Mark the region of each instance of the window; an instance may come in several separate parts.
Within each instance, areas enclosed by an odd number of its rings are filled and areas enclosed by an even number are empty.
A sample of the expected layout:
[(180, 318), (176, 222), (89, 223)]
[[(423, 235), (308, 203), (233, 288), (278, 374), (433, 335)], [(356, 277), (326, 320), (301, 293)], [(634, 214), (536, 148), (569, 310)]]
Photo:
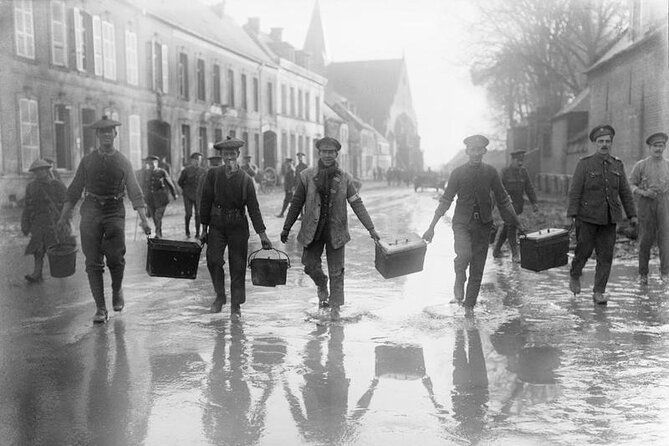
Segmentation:
[(70, 170), (72, 169), (72, 160), (71, 153), (72, 141), (70, 111), (70, 107), (63, 104), (56, 104), (54, 107), (54, 119), (56, 162), (56, 166)]
[(316, 122), (321, 122), (320, 102), (320, 98), (321, 97), (317, 96), (315, 98), (315, 118)]
[(205, 88), (205, 63), (203, 59), (197, 59), (196, 71), (197, 85), (197, 99), (203, 101), (206, 99)]
[(184, 99), (189, 99), (189, 89), (188, 66), (188, 56), (184, 53), (180, 53), (179, 58), (178, 72), (179, 90), (179, 96)]
[(267, 113), (270, 114), (274, 114), (274, 110), (273, 91), (273, 83), (268, 81), (267, 86)]
[(51, 0), (51, 52), (53, 65), (63, 66), (67, 66), (67, 48), (66, 39), (67, 33), (65, 19), (65, 7), (63, 1)]
[(259, 82), (257, 78), (253, 78), (253, 111), (258, 112), (259, 110)]
[(92, 19), (93, 41), (94, 63), (94, 74), (97, 76), (103, 76), (103, 58), (102, 54), (103, 48), (102, 40), (101, 21), (99, 16), (93, 16)]
[(219, 142), (223, 140), (223, 130), (220, 128), (216, 128), (215, 131), (215, 135), (214, 140), (215, 142)]
[(220, 66), (216, 64), (213, 67), (213, 102), (217, 104), (221, 103), (221, 88)]
[(161, 57), (162, 79), (162, 93), (168, 93), (169, 79), (169, 75), (168, 52), (168, 46), (165, 44), (161, 44)]
[(138, 61), (137, 38), (137, 34), (127, 29), (125, 34), (126, 60), (126, 79), (128, 84), (138, 86)]
[(241, 74), (241, 103), (240, 107), (243, 111), (248, 109), (247, 98), (247, 78), (245, 74)]
[(82, 121), (82, 138), (83, 142), (82, 147), (83, 151), (82, 156), (90, 152), (96, 148), (97, 142), (96, 133), (95, 129), (90, 128), (90, 125), (94, 123), (97, 119), (95, 110), (90, 108), (82, 108), (81, 115), (82, 113), (81, 123)]
[(305, 106), (304, 104), (305, 110), (305, 118), (308, 122), (311, 118), (310, 109), (310, 94), (309, 92), (305, 92)]
[(235, 108), (234, 74), (233, 70), (228, 70), (227, 75), (227, 84), (228, 102), (228, 106)]
[(102, 21), (102, 50), (104, 61), (104, 78), (112, 80), (116, 80), (116, 63), (115, 40), (115, 29), (113, 24), (106, 21)]
[(290, 114), (291, 116), (295, 116), (295, 91), (294, 87), (290, 87)]
[(282, 131), (281, 138), (281, 153), (285, 155), (287, 154), (288, 148), (288, 137), (286, 131)]
[[(299, 135), (298, 138), (298, 152), (304, 152), (304, 137), (303, 135)], [(291, 156), (296, 154), (292, 153)]]
[(134, 167), (138, 168), (142, 166), (141, 131), (141, 120), (139, 115), (134, 114), (129, 116), (129, 123), (128, 127), (129, 135), (129, 150), (128, 157)]
[(260, 156), (260, 136), (258, 133), (254, 133), (254, 139), (255, 157), (258, 163), (264, 162), (264, 158)]
[(296, 135), (293, 133), (291, 133), (290, 136), (290, 152), (289, 152), (291, 157), (294, 157), (294, 155), (296, 151)]
[(20, 130), (21, 141), (22, 167), (24, 171), (27, 171), (32, 163), (40, 157), (39, 147), (40, 143), (39, 136), (38, 107), (37, 101), (32, 99), (22, 98), (19, 101), (21, 129)]
[(31, 0), (14, 0), (14, 15), (15, 31), (16, 49), (17, 55), (32, 59), (35, 57), (34, 44), (33, 9), (32, 2)]
[(299, 118), (303, 118), (303, 94), (302, 90), (298, 90), (298, 116)]
[(78, 71), (94, 73), (95, 68), (93, 63), (94, 59), (93, 50), (93, 41), (92, 16), (83, 11), (78, 8), (73, 8), (73, 26), (74, 64)]
[(281, 113), (285, 115), (286, 113), (287, 115), (287, 92), (286, 85), (282, 83), (281, 88)]
[(232, 138), (236, 137), (236, 130), (234, 129), (230, 129), (228, 133), (228, 135)]
[(168, 46), (155, 41), (147, 42), (147, 49), (148, 83), (149, 88), (162, 93), (168, 93)]
[(203, 126), (201, 126), (200, 128), (199, 126), (198, 145), (200, 153), (205, 154), (207, 153), (208, 146), (207, 135), (207, 128)]
[[(181, 124), (181, 156), (183, 160), (187, 160), (191, 153), (191, 143), (190, 126), (186, 124)], [(206, 152), (203, 152), (203, 155), (206, 156)]]

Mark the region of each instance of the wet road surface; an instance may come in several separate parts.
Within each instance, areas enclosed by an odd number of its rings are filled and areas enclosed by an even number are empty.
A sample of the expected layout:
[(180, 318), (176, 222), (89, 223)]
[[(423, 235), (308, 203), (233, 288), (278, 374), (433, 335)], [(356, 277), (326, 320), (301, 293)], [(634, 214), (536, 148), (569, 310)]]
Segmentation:
[[(22, 256), (27, 239), (18, 237), (18, 223), (5, 218), (1, 225), (0, 298), (0, 437), (6, 445), (187, 445), (383, 445), (506, 444), (510, 445), (665, 444), (669, 435), (669, 293), (655, 275), (648, 286), (637, 285), (634, 260), (614, 261), (607, 307), (595, 307), (590, 299), (594, 262), (588, 262), (583, 280), (584, 294), (574, 298), (567, 290), (567, 266), (537, 274), (502, 259), (488, 259), (475, 317), (467, 319), (460, 308), (447, 304), (453, 284), (452, 232), (448, 220), (438, 225), (434, 242), (428, 247), (424, 272), (385, 281), (374, 268), (374, 244), (353, 214), (350, 218), (352, 241), (346, 248), (346, 304), (338, 322), (318, 314), (315, 287), (302, 271), (295, 227), (285, 248), (277, 240), (284, 220), (276, 218), (282, 195), (261, 195), (262, 207), (271, 240), (291, 257), (287, 286), (272, 288), (253, 287), (247, 274), (247, 298), (241, 322), (231, 322), (227, 305), (220, 314), (208, 314), (213, 292), (203, 258), (195, 281), (148, 277), (145, 270), (146, 241), (140, 236), (133, 240), (134, 216), (127, 223), (126, 309), (102, 326), (92, 326), (93, 308), (79, 251), (76, 275), (65, 279), (48, 278), (41, 284), (27, 286), (21, 277), (32, 268), (31, 258)], [(421, 234), (433, 215), (436, 194), (401, 188), (370, 187), (361, 192), (381, 237), (392, 238), (411, 232)], [(181, 238), (182, 211), (179, 202), (171, 205), (164, 227), (165, 237)], [(251, 251), (259, 248), (259, 239), (253, 234)]]

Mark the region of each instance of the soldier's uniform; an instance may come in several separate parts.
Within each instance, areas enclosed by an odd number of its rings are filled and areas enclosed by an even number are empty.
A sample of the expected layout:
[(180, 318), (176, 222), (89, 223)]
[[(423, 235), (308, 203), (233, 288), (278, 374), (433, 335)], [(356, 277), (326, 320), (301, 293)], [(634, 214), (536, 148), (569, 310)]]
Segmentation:
[(308, 168), (308, 165), (302, 161), (303, 159), (306, 155), (302, 152), (298, 152), (297, 154), (298, 160), (299, 161), (295, 168), (295, 174), (296, 178), (299, 178), (300, 173), (307, 168)]
[[(113, 148), (110, 153), (98, 148), (83, 156), (67, 192), (67, 201), (74, 207), (84, 191), (84, 200), (81, 206), (80, 236), (90, 288), (98, 310), (94, 322), (104, 322), (107, 314), (104, 293), (103, 273), (106, 260), (111, 276), (114, 309), (118, 311), (123, 307), (122, 282), (124, 273), (126, 248), (125, 243), (125, 209), (123, 198), (127, 192), (134, 209), (145, 208), (145, 201), (129, 160), (119, 151)], [(90, 126), (95, 129), (113, 128), (122, 124), (104, 117)]]
[(277, 217), (282, 218), (284, 217), (284, 213), (290, 204), (295, 190), (296, 182), (296, 172), (292, 165), (292, 158), (286, 158), (284, 165), (283, 184), (284, 182), (284, 198), (281, 211)]
[(252, 157), (251, 155), (247, 155), (243, 157), (246, 162), (239, 168), (243, 171), (257, 182), (259, 178), (256, 178), (258, 171), (258, 170), (257, 166), (250, 161)]
[[(639, 221), (639, 262), (638, 267), (642, 282), (647, 282), (649, 269), (650, 250), (656, 241), (659, 249), (661, 278), (665, 281), (669, 281), (669, 160), (664, 159), (661, 155), (657, 158), (652, 155), (635, 163), (630, 176), (630, 183), (633, 193), (639, 197), (637, 201)], [(647, 137), (646, 143), (654, 152), (653, 144), (659, 143), (663, 153), (668, 137), (665, 133), (659, 132)]]
[[(524, 196), (526, 195), (533, 206), (536, 206), (537, 198), (533, 186), (526, 168), (522, 166), (507, 166), (501, 170), (501, 179), (502, 183), (510, 197), (515, 212), (518, 215), (522, 214), (524, 206)], [(517, 227), (508, 223), (504, 223), (497, 236), (496, 243), (493, 252), (493, 257), (500, 257), (503, 244), (508, 239), (514, 261), (519, 261), (517, 237)], [(516, 151), (511, 153), (511, 157), (522, 160), (526, 151)]]
[[(198, 186), (206, 174), (207, 170), (199, 165), (190, 164), (182, 170), (177, 183), (181, 187), (185, 211), (185, 232), (187, 237), (190, 237), (189, 225), (194, 208), (196, 237), (200, 236), (200, 214), (198, 194)], [(195, 159), (203, 156), (199, 153), (195, 152), (190, 155), (190, 159)]]
[[(166, 207), (169, 202), (169, 193), (176, 199), (176, 188), (168, 172), (162, 168), (153, 166), (147, 173), (148, 177), (147, 183), (148, 187), (148, 193), (146, 198), (146, 202), (151, 216), (154, 222), (157, 239), (162, 237), (162, 220)], [(159, 159), (155, 155), (147, 157), (154, 162)]]
[[(569, 193), (567, 216), (575, 219), (577, 244), (570, 271), (572, 292), (576, 288), (580, 293), (580, 282), (577, 288), (572, 284), (580, 279), (584, 265), (596, 249), (597, 259), (593, 291), (597, 303), (606, 303), (601, 296), (605, 291), (611, 268), (616, 237), (616, 226), (622, 219), (623, 207), (628, 218), (636, 217), (636, 210), (631, 190), (625, 172), (623, 163), (619, 158), (597, 152), (580, 159), (574, 172)], [(598, 137), (606, 135), (614, 136), (615, 132), (611, 126), (597, 126), (590, 134), (591, 141), (596, 141)]]

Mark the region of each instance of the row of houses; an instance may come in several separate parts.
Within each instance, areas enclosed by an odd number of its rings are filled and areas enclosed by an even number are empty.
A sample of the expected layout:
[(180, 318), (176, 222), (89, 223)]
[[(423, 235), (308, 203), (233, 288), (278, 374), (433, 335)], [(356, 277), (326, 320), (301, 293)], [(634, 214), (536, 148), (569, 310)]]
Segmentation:
[[(354, 108), (362, 96), (327, 102), (326, 96), (338, 98), (328, 86), (328, 67), (325, 62), (324, 37), (317, 2), (305, 46), (313, 48), (298, 50), (283, 40), (281, 28), (272, 28), (269, 33), (261, 32), (259, 18), (252, 18), (242, 27), (224, 13), (224, 2), (212, 6), (175, 0), (14, 0), (0, 3), (0, 155), (0, 204), (20, 198), (30, 177), (26, 170), (36, 158), (51, 157), (65, 180), (71, 177), (81, 158), (96, 146), (95, 132), (88, 127), (104, 114), (121, 122), (117, 145), (137, 169), (147, 154), (158, 155), (177, 171), (194, 151), (211, 155), (213, 143), (231, 134), (248, 142), (244, 150), (259, 167), (279, 169), (284, 158), (304, 151), (310, 164), (315, 161), (314, 141), (334, 128), (328, 120), (335, 114), (342, 123), (332, 135), (345, 141), (344, 167), (365, 180), (375, 168), (392, 165), (398, 152), (406, 159), (405, 153), (419, 151), (419, 147), (397, 144), (394, 134), (379, 132), (368, 120), (355, 115)], [(415, 116), (409, 103), (414, 134), (412, 141), (417, 144)]]
[(592, 151), (588, 135), (590, 128), (600, 124), (611, 124), (616, 131), (612, 153), (623, 160), (629, 174), (634, 163), (648, 155), (645, 139), (651, 134), (660, 131), (669, 132), (669, 38), (668, 34), (669, 4), (668, 0), (631, 0), (629, 4), (630, 26), (602, 57), (586, 71), (588, 86), (555, 115), (538, 109), (526, 123), (509, 129), (507, 133), (507, 148), (509, 152), (520, 149), (529, 150), (528, 168), (535, 177), (539, 188), (549, 193), (558, 194), (567, 193), (571, 176), (579, 159)]

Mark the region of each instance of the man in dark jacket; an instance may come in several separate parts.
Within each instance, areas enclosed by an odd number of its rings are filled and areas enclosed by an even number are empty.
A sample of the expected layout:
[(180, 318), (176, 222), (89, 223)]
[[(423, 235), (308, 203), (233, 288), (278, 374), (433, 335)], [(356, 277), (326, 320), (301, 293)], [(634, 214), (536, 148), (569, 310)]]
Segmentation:
[(296, 172), (293, 166), (293, 162), (292, 158), (286, 158), (284, 164), (283, 175), (284, 193), (285, 193), (281, 211), (277, 217), (282, 218), (284, 217), (284, 213), (290, 204), (295, 190), (296, 182)]
[(113, 310), (120, 311), (125, 307), (122, 286), (125, 263), (125, 207), (123, 201), (126, 189), (134, 209), (138, 212), (141, 227), (147, 235), (151, 232), (146, 216), (144, 199), (130, 162), (123, 154), (114, 147), (114, 140), (117, 135), (116, 127), (122, 124), (103, 115), (102, 119), (92, 124), (90, 128), (95, 129), (100, 146), (84, 156), (67, 191), (67, 198), (57, 225), (60, 230), (71, 221), (73, 208), (85, 190), (85, 197), (80, 210), (81, 216), (80, 228), (81, 244), (84, 255), (89, 284), (97, 309), (93, 319), (93, 323), (104, 323), (107, 319), (103, 277), (105, 259), (111, 275)]
[(596, 148), (596, 152), (580, 159), (574, 172), (570, 189), (567, 216), (571, 217), (576, 229), (577, 243), (570, 271), (570, 289), (575, 295), (581, 292), (580, 277), (584, 266), (595, 249), (597, 254), (595, 277), (593, 291), (593, 301), (597, 304), (606, 304), (607, 300), (604, 295), (611, 268), (616, 238), (616, 226), (622, 219), (623, 208), (632, 225), (637, 225), (636, 211), (631, 189), (621, 160), (610, 155), (615, 130), (609, 125), (601, 125), (592, 129), (589, 136), (590, 140)]
[[(333, 317), (337, 317), (340, 306), (344, 304), (344, 263), (345, 245), (350, 239), (347, 220), (347, 202), (375, 242), (380, 238), (366, 209), (354, 185), (351, 175), (339, 169), (336, 161), (341, 145), (335, 138), (325, 137), (315, 142), (319, 153), (318, 166), (305, 169), (297, 180), (297, 186), (281, 234), (281, 242), (287, 243), (290, 230), (304, 207), (304, 216), (297, 239), (304, 248), (302, 258), (305, 273), (310, 276), (316, 285), (320, 308), (331, 308)], [(328, 275), (323, 272), (321, 257), (325, 248), (328, 267)], [(328, 293), (328, 277), (330, 281), (330, 289)]]
[(147, 185), (148, 183), (148, 192), (146, 200), (149, 212), (155, 224), (156, 238), (162, 238), (162, 220), (167, 206), (169, 202), (169, 195), (170, 193), (175, 201), (177, 197), (176, 188), (168, 172), (162, 168), (158, 167), (159, 161), (158, 157), (152, 155), (147, 158), (151, 163), (151, 167), (148, 176)]
[(298, 152), (296, 155), (298, 159), (298, 162), (295, 168), (296, 179), (298, 177), (299, 177), (300, 173), (307, 168), (308, 168), (308, 166), (304, 161), (304, 160), (306, 156), (303, 152)]
[[(474, 135), (464, 139), (469, 162), (456, 168), (451, 174), (445, 191), (439, 202), (432, 221), (422, 237), (427, 241), (431, 241), (434, 235), (434, 229), (437, 223), (450, 207), (456, 195), (458, 196), (452, 223), (454, 235), (456, 257), (454, 261), (455, 272), (454, 297), (450, 302), (464, 305), (467, 315), (471, 313), (477, 301), (486, 260), (492, 223), (492, 204), (491, 191), (504, 221), (517, 227), (523, 232), (522, 226), (514, 210), (510, 199), (495, 168), (482, 162), (483, 155), (487, 152), (488, 139), (481, 135)], [(467, 278), (467, 268), (469, 268), (469, 277), (465, 294), (465, 282)]]
[(195, 214), (195, 237), (199, 239), (200, 233), (200, 218), (198, 194), (198, 185), (202, 177), (206, 174), (206, 170), (200, 165), (202, 156), (199, 152), (195, 152), (190, 155), (190, 163), (181, 172), (177, 182), (182, 190), (185, 212), (185, 234), (190, 239), (190, 231), (189, 226), (194, 208)]
[[(535, 213), (538, 212), (537, 199), (534, 189), (527, 170), (523, 167), (525, 152), (524, 150), (520, 150), (511, 153), (511, 165), (502, 169), (501, 176), (502, 183), (510, 197), (515, 211), (517, 215), (522, 214), (524, 206), (524, 195), (526, 194), (529, 199)], [(504, 223), (498, 234), (495, 246), (492, 255), (497, 258), (502, 256), (501, 249), (507, 238), (511, 249), (513, 262), (520, 262), (520, 256), (518, 251), (517, 230), (515, 226)]]
[(248, 211), (254, 229), (259, 236), (263, 249), (271, 249), (272, 245), (265, 232), (265, 227), (251, 178), (238, 167), (237, 160), (241, 147), (245, 144), (243, 140), (228, 137), (228, 139), (215, 144), (214, 148), (221, 151), (223, 166), (209, 168), (203, 184), (201, 200), (202, 239), (208, 244), (206, 254), (207, 264), (215, 290), (216, 297), (210, 308), (211, 312), (216, 313), (220, 312), (227, 299), (225, 293), (224, 257), (225, 249), (229, 248), (228, 255), (230, 274), (231, 302), (231, 318), (241, 317), (241, 306), (245, 301), (245, 280), (249, 233), (249, 227), (245, 209)]

